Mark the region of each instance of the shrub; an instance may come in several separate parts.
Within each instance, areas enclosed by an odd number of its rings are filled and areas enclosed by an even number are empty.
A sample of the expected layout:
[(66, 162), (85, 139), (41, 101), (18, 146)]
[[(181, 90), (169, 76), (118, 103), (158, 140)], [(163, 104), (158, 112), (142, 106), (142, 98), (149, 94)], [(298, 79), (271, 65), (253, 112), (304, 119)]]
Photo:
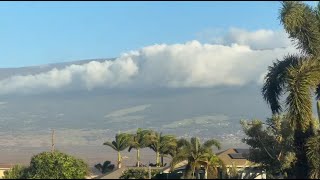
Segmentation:
[(28, 174), (28, 178), (44, 179), (84, 179), (89, 173), (88, 169), (88, 165), (82, 160), (66, 154), (62, 153), (58, 151), (52, 152), (54, 153), (48, 152), (44, 152), (33, 156), (31, 160)]
[(4, 172), (4, 174), (3, 179), (26, 179), (28, 171), (28, 167), (23, 166), (19, 165), (15, 165), (14, 167), (13, 165), (13, 168), (9, 170)]
[[(123, 172), (123, 173), (120, 177), (120, 179), (149, 179), (149, 174), (148, 169), (128, 169)], [(160, 171), (161, 170), (151, 170), (151, 177), (153, 177), (157, 175)]]

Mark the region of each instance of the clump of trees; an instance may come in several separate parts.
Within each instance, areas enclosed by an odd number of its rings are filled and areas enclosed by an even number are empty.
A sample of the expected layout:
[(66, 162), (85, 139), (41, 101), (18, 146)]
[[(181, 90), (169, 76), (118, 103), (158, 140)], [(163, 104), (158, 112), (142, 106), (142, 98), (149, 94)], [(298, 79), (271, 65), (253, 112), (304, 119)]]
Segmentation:
[[(137, 153), (137, 167), (141, 166), (140, 153), (141, 148), (149, 148), (155, 152), (155, 166), (158, 167), (164, 166), (164, 157), (170, 157), (172, 161), (170, 164), (173, 170), (174, 165), (187, 159), (188, 163), (186, 172), (184, 176), (188, 178), (195, 177), (196, 171), (200, 170), (201, 167), (205, 167), (205, 177), (207, 178), (209, 172), (209, 176), (217, 176), (217, 167), (221, 166), (222, 162), (215, 154), (211, 148), (215, 147), (219, 150), (221, 146), (218, 141), (213, 139), (207, 141), (202, 144), (199, 138), (195, 137), (191, 138), (190, 141), (185, 139), (178, 139), (173, 135), (168, 135), (151, 130), (143, 129), (138, 129), (135, 134), (123, 133), (116, 134), (114, 141), (103, 143), (118, 152), (118, 168), (121, 168), (122, 160), (121, 151), (128, 149), (129, 153), (132, 149), (136, 149)], [(133, 173), (133, 169), (127, 173)]]
[(100, 163), (96, 164), (95, 167), (97, 169), (102, 173), (104, 174), (105, 173), (112, 172), (114, 170), (115, 166), (114, 164), (111, 164), (111, 161), (105, 161), (103, 164), (103, 165)]
[(5, 172), (4, 179), (84, 179), (89, 173), (88, 165), (82, 160), (69, 155), (58, 151), (52, 152), (43, 152), (33, 156), (31, 159), (30, 165), (29, 167), (19, 166), (20, 165), (15, 166), (10, 170)]
[(178, 141), (178, 145), (176, 150), (176, 154), (173, 157), (171, 164), (171, 169), (173, 170), (175, 165), (180, 162), (186, 160), (188, 161), (186, 168), (184, 176), (186, 178), (195, 178), (195, 175), (198, 170), (203, 166), (205, 167), (205, 179), (207, 179), (208, 170), (209, 171), (214, 171), (218, 170), (215, 168), (219, 167), (222, 162), (221, 161), (215, 154), (212, 149), (212, 147), (217, 147), (215, 148), (220, 149), (221, 146), (219, 142), (213, 139), (212, 140), (208, 140), (202, 144), (199, 138), (195, 137), (194, 137), (190, 139), (190, 141), (185, 139), (181, 139)]
[(9, 170), (4, 172), (3, 180), (4, 179), (27, 179), (28, 167), (20, 165), (16, 165), (12, 167), (13, 168)]
[[(128, 169), (124, 171), (122, 175), (121, 175), (119, 179), (149, 179), (149, 170), (147, 169)], [(160, 170), (156, 170), (152, 169), (151, 172), (151, 178), (155, 177), (156, 175), (160, 173)]]
[[(262, 90), (263, 97), (269, 105), (274, 116), (284, 114), (286, 120), (280, 123), (274, 122), (267, 122), (267, 126), (272, 128), (261, 129), (262, 123), (258, 121), (253, 121), (250, 127), (245, 126), (245, 131), (249, 138), (243, 140), (252, 147), (251, 159), (270, 169), (273, 174), (283, 173), (292, 178), (320, 178), (319, 167), (320, 158), (318, 148), (320, 141), (319, 134), (315, 125), (312, 109), (312, 100), (314, 94), (316, 96), (318, 113), (320, 117), (320, 56), (320, 4), (314, 8), (300, 1), (284, 1), (280, 10), (280, 21), (291, 39), (302, 54), (293, 54), (285, 56), (282, 60), (278, 60), (269, 67)], [(276, 127), (279, 124), (285, 128), (290, 135), (286, 136), (283, 131), (282, 127)], [(284, 97), (285, 103), (279, 101)], [(270, 130), (275, 126), (276, 130)], [(264, 143), (270, 143), (267, 147)], [(288, 123), (290, 125), (283, 125)], [(259, 158), (257, 154), (261, 155)], [(257, 133), (256, 136), (253, 132)]]
[(128, 149), (129, 153), (132, 149), (136, 149), (137, 153), (137, 161), (136, 163), (137, 167), (141, 167), (140, 152), (141, 148), (149, 148), (155, 152), (156, 160), (155, 166), (157, 167), (164, 166), (163, 159), (165, 157), (172, 156), (177, 146), (177, 140), (175, 136), (171, 135), (165, 135), (152, 130), (142, 129), (139, 128), (135, 134), (122, 133), (116, 134), (114, 141), (105, 142), (103, 145), (106, 145), (117, 151), (118, 155), (117, 160), (118, 158), (117, 168), (122, 168), (122, 160), (121, 151)]
[(249, 160), (258, 164), (265, 169), (268, 174), (268, 178), (285, 177), (293, 177), (293, 166), (297, 159), (293, 148), (294, 140), (294, 135), (293, 130), (290, 126), (288, 119), (283, 116), (274, 116), (268, 119), (265, 123), (260, 120), (244, 121), (242, 119), (241, 124), (245, 133), (247, 137), (243, 139), (243, 142), (247, 144), (251, 147), (249, 156), (248, 158)]

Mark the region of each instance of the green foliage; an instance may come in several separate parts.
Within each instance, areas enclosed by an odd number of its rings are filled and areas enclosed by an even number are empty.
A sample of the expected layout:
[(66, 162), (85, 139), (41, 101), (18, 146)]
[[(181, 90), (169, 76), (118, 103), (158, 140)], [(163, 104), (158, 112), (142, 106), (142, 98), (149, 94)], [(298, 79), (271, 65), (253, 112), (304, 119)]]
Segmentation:
[(148, 146), (148, 140), (146, 136), (147, 135), (152, 131), (148, 130), (144, 130), (140, 128), (139, 127), (136, 133), (137, 134), (131, 134), (130, 136), (130, 140), (129, 144), (130, 144), (128, 151), (130, 152), (132, 149), (136, 149), (137, 151), (137, 163), (136, 163), (139, 168), (141, 162), (140, 161), (140, 149), (144, 148)]
[(280, 104), (279, 100), (284, 90), (285, 85), (285, 81), (287, 73), (287, 69), (289, 66), (297, 64), (300, 57), (295, 55), (289, 55), (284, 57), (282, 61), (278, 60), (277, 61), (273, 63), (273, 65), (268, 67), (268, 72), (265, 78), (265, 82), (262, 89), (262, 93), (264, 98), (270, 106), (272, 113), (280, 113), (283, 109)]
[(116, 151), (122, 151), (129, 147), (130, 138), (131, 138), (129, 134), (123, 133), (119, 133), (121, 134), (116, 134), (115, 139), (115, 141), (110, 142), (106, 142), (102, 145), (106, 145), (110, 147)]
[(296, 160), (295, 153), (293, 148), (294, 140), (294, 132), (290, 125), (289, 121), (283, 116), (274, 115), (272, 118), (268, 119), (267, 120), (266, 124), (259, 120), (246, 121), (242, 120), (241, 123), (243, 129), (247, 137), (243, 139), (243, 142), (249, 145), (250, 149), (249, 160), (256, 163), (261, 165), (271, 176), (284, 175), (291, 176), (293, 166)]
[(25, 179), (27, 178), (28, 168), (24, 166), (19, 165), (15, 165), (14, 167), (13, 165), (13, 168), (9, 170), (4, 172), (4, 176), (3, 179)]
[(208, 159), (210, 159), (213, 154), (212, 147), (214, 146), (220, 149), (220, 144), (218, 141), (214, 140), (209, 140), (202, 144), (201, 143), (199, 138), (195, 137), (193, 137), (189, 141), (184, 139), (180, 139), (177, 144), (178, 144), (177, 152), (175, 156), (173, 158), (171, 164), (171, 169), (173, 170), (175, 165), (180, 162), (185, 160), (189, 161), (186, 167), (186, 172), (185, 177), (187, 178), (191, 178), (191, 176), (195, 173), (197, 169), (199, 169), (201, 165), (208, 165)]
[(320, 38), (319, 23), (320, 25), (319, 16), (319, 7), (314, 9), (308, 5), (300, 1), (283, 1), (280, 13), (280, 20), (289, 36), (296, 44), (298, 49), (299, 49), (304, 53), (312, 55), (319, 55), (320, 43)]
[(148, 131), (150, 132), (144, 135), (146, 136), (144, 136), (146, 139), (148, 147), (154, 151), (155, 152), (156, 152), (156, 167), (163, 166), (162, 162), (161, 164), (160, 161), (160, 157), (163, 157), (168, 154), (173, 154), (173, 152), (176, 148), (177, 146), (177, 141), (174, 135), (164, 135), (161, 133), (160, 133), (153, 131)]
[(58, 151), (54, 151), (53, 153), (49, 152), (43, 152), (32, 157), (29, 168), (28, 173), (28, 178), (35, 179), (84, 179), (87, 174), (88, 176), (88, 165), (82, 160), (66, 154), (62, 153)]
[(308, 160), (311, 166), (311, 170), (309, 176), (312, 179), (319, 179), (320, 177), (320, 134), (318, 133), (317, 135), (312, 137), (308, 139), (306, 146), (307, 146), (307, 152)]
[(231, 164), (233, 165), (229, 168), (228, 179), (240, 179), (239, 173), (235, 164)]
[[(124, 171), (122, 175), (121, 175), (119, 179), (149, 179), (149, 173), (148, 169), (128, 169)], [(153, 177), (157, 175), (160, 171), (161, 170), (153, 170), (152, 168), (151, 173), (151, 177)]]
[(289, 94), (286, 100), (286, 103), (288, 107), (288, 117), (291, 121), (291, 126), (298, 130), (302, 130), (303, 133), (309, 128), (311, 124), (313, 119), (312, 106), (312, 97), (310, 89), (315, 89), (320, 82), (320, 61), (312, 59), (300, 59), (297, 65), (288, 67), (287, 72), (288, 70), (287, 81), (287, 90)]
[(144, 148), (148, 146), (148, 142), (146, 137), (145, 136), (150, 133), (151, 133), (151, 130), (149, 130), (138, 128), (136, 134), (131, 134), (130, 145), (128, 151), (130, 152), (132, 148), (136, 149), (140, 149)]
[(311, 170), (308, 163), (306, 151), (306, 143), (308, 139), (314, 135), (313, 131), (312, 102), (312, 91), (316, 93), (318, 100), (320, 96), (320, 55), (320, 4), (314, 8), (300, 1), (284, 1), (280, 10), (280, 20), (284, 27), (285, 31), (289, 34), (289, 38), (295, 43), (297, 48), (301, 51), (302, 55), (301, 56), (293, 55), (286, 56), (283, 61), (279, 61), (269, 68), (262, 91), (264, 98), (270, 106), (273, 114), (281, 113), (282, 109), (279, 100), (284, 91), (288, 95), (286, 99), (287, 113), (294, 131), (294, 142), (293, 147), (297, 160), (295, 166), (295, 176), (298, 178), (307, 178), (308, 174)]
[(126, 133), (119, 133), (121, 134), (116, 134), (115, 139), (115, 140), (111, 142), (106, 142), (102, 144), (110, 147), (116, 151), (118, 152), (117, 158), (118, 160), (118, 168), (121, 168), (122, 161), (122, 157), (121, 156), (120, 151), (122, 151), (126, 149), (130, 146), (131, 135)]
[(105, 173), (112, 172), (114, 170), (115, 166), (114, 164), (111, 164), (111, 161), (105, 161), (102, 166), (100, 163), (95, 165), (95, 169), (96, 167), (100, 172), (104, 174)]

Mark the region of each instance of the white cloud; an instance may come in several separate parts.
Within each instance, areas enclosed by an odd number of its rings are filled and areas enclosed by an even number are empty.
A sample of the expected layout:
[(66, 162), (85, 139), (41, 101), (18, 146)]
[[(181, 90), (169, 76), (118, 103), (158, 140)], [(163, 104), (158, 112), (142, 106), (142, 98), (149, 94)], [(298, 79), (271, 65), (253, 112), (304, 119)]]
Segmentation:
[(199, 34), (198, 36), (204, 39), (204, 38), (209, 39), (209, 41), (214, 43), (217, 44), (227, 45), (231, 45), (235, 43), (241, 45), (246, 45), (253, 49), (265, 49), (282, 48), (290, 46), (292, 44), (289, 38), (288, 39), (288, 34), (283, 31), (277, 31), (262, 29), (255, 31), (248, 31), (243, 29), (235, 28), (230, 28), (224, 35), (220, 35), (224, 33), (221, 30), (219, 31), (212, 29), (207, 30), (200, 33)]
[(10, 77), (0, 81), (0, 93), (3, 94), (15, 92), (29, 93), (45, 91), (50, 90), (58, 90), (62, 88), (72, 88), (72, 87), (92, 89), (98, 87), (112, 87), (127, 83), (131, 77), (135, 75), (138, 71), (138, 68), (134, 62), (129, 58), (116, 61), (108, 61), (102, 62), (92, 61), (86, 64), (80, 65), (71, 65), (59, 70), (55, 68), (47, 72), (31, 75), (27, 75), (23, 76), (19, 75)]
[(15, 93), (29, 93), (46, 91), (51, 90), (76, 89), (92, 89), (102, 87), (110, 88), (115, 87), (123, 87), (127, 88), (134, 87), (166, 87), (170, 88), (181, 87), (212, 87), (222, 85), (244, 85), (250, 83), (261, 83), (261, 78), (274, 59), (281, 58), (286, 54), (296, 52), (296, 50), (290, 43), (285, 33), (268, 30), (260, 30), (253, 32), (249, 32), (237, 29), (231, 29), (227, 35), (220, 38), (220, 44), (202, 44), (196, 40), (180, 44), (159, 44), (148, 46), (136, 51), (132, 51), (122, 54), (120, 57), (113, 61), (98, 62), (94, 61), (81, 65), (72, 65), (68, 66), (63, 69), (53, 69), (47, 72), (23, 76), (13, 76), (0, 81), (0, 94)]

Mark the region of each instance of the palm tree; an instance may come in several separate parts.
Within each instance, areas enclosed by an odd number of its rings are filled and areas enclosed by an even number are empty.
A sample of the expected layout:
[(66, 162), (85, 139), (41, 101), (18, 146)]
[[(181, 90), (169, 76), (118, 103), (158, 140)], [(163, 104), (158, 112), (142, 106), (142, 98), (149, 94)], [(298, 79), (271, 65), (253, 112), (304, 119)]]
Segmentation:
[(203, 157), (205, 158), (200, 160), (200, 161), (204, 163), (203, 164), (205, 167), (205, 172), (204, 179), (208, 179), (208, 172), (212, 172), (210, 173), (213, 174), (217, 176), (218, 176), (218, 167), (223, 167), (223, 163), (216, 154), (212, 153), (211, 155)]
[(136, 133), (136, 134), (131, 135), (130, 145), (128, 150), (129, 152), (133, 149), (136, 149), (137, 151), (137, 167), (140, 167), (140, 149), (147, 147), (147, 140), (145, 136), (146, 135), (151, 132), (149, 131), (151, 130), (144, 130), (140, 128), (139, 127)]
[[(279, 101), (284, 92), (288, 94), (286, 100), (287, 114), (291, 121), (291, 125), (295, 131), (295, 145), (297, 158), (296, 169), (296, 178), (306, 178), (310, 169), (307, 162), (306, 152), (305, 147), (307, 139), (313, 135), (312, 125), (313, 121), (312, 114), (312, 95), (311, 90), (313, 90), (317, 96), (318, 103), (317, 104), (319, 111), (320, 109), (320, 105), (319, 101), (320, 97), (320, 87), (319, 74), (320, 70), (319, 66), (320, 41), (320, 3), (315, 9), (301, 2), (293, 1), (295, 2), (283, 1), (280, 13), (280, 20), (289, 36), (296, 44), (297, 48), (301, 51), (302, 55), (289, 55), (284, 57), (283, 61), (277, 60), (273, 65), (269, 67), (269, 71), (266, 77), (262, 91), (264, 98), (270, 106), (273, 114), (278, 114), (282, 112), (282, 107)], [(319, 119), (320, 121), (320, 113), (318, 110)]]
[[(214, 139), (206, 141), (202, 145), (198, 137), (192, 137), (190, 141), (184, 139), (180, 139), (178, 142), (179, 147), (178, 151), (172, 160), (171, 164), (171, 168), (173, 171), (174, 166), (178, 163), (187, 159), (188, 163), (186, 168), (186, 172), (185, 176), (186, 178), (190, 178), (191, 176), (195, 177), (195, 172), (197, 168), (206, 161), (213, 155), (212, 148), (214, 146), (220, 149), (220, 143)], [(191, 173), (190, 175), (190, 171), (191, 169)]]
[(117, 151), (117, 160), (118, 166), (117, 164), (118, 169), (120, 169), (122, 165), (122, 158), (120, 152), (124, 150), (129, 147), (130, 135), (125, 133), (120, 133), (122, 134), (116, 134), (115, 139), (115, 141), (110, 142), (106, 142), (102, 144), (110, 147), (116, 151)]
[[(177, 141), (174, 135), (164, 135), (155, 131), (150, 131), (149, 133), (144, 136), (148, 142), (147, 143), (149, 148), (156, 152), (156, 166), (158, 167), (163, 166), (163, 157), (168, 154), (172, 154), (172, 153), (177, 145)], [(161, 164), (160, 161), (160, 157), (161, 159)]]

